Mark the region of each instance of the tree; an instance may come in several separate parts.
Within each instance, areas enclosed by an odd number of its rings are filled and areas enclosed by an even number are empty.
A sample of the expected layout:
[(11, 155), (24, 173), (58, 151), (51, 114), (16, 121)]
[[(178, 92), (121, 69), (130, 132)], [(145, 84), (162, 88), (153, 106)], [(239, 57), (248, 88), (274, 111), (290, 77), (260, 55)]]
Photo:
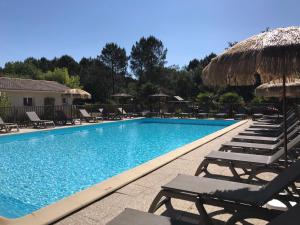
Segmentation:
[(80, 68), (80, 72), (79, 74), (81, 83), (86, 91), (87, 91), (92, 95), (94, 100), (96, 101), (107, 102), (110, 96), (111, 84), (110, 74), (101, 61), (95, 58), (82, 58), (80, 62), (79, 61)]
[(206, 109), (204, 110), (208, 112), (210, 108), (211, 109), (214, 105), (214, 97), (215, 97), (213, 93), (207, 92), (201, 92), (203, 93), (199, 93), (196, 98), (196, 102), (198, 103), (200, 107)]
[(71, 56), (67, 55), (64, 55), (59, 58), (54, 58), (53, 63), (55, 67), (62, 68), (67, 68), (70, 75), (78, 75), (79, 71), (79, 65)]
[(163, 67), (166, 63), (166, 58), (167, 50), (164, 46), (161, 40), (158, 39), (153, 36), (149, 36), (148, 38), (143, 37), (137, 42), (133, 45), (131, 52), (130, 63), (130, 67), (132, 70), (135, 76), (139, 78), (145, 78), (142, 76), (146, 76), (145, 79), (151, 81), (151, 72), (154, 68), (159, 67)]
[(200, 61), (198, 59), (194, 59), (190, 61), (186, 69), (188, 70), (186, 71), (191, 71), (196, 69), (200, 64)]
[(52, 71), (48, 71), (44, 76), (45, 79), (48, 80), (52, 81), (56, 81), (67, 86), (71, 88), (81, 88), (80, 83), (80, 77), (78, 76), (70, 76), (67, 68), (56, 68)]
[(33, 63), (29, 62), (22, 62), (16, 61), (18, 62), (10, 62), (6, 63), (4, 69), (3, 68), (3, 73), (9, 76), (13, 77), (17, 77), (33, 79), (40, 79), (40, 76), (41, 72)]
[(102, 54), (98, 57), (105, 66), (110, 69), (112, 84), (112, 92), (114, 95), (115, 91), (115, 86), (116, 80), (118, 76), (124, 77), (126, 75), (127, 69), (128, 57), (126, 56), (126, 52), (124, 48), (120, 48), (116, 43), (107, 43), (100, 53)]
[(220, 105), (229, 109), (229, 114), (232, 115), (233, 111), (235, 111), (239, 109), (244, 103), (244, 101), (242, 97), (236, 93), (234, 92), (227, 92), (220, 96), (219, 101)]

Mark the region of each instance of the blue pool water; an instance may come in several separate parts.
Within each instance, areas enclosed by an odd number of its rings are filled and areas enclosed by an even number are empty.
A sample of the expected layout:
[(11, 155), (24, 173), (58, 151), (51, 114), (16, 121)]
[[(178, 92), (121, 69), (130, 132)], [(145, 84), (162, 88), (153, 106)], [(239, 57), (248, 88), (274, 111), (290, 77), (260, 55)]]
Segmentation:
[(235, 121), (184, 120), (166, 119), (141, 119), (133, 121), (127, 121), (61, 129), (0, 137), (0, 215), (9, 218), (15, 218), (23, 216), (52, 203), (134, 167), (214, 132), (234, 123)]

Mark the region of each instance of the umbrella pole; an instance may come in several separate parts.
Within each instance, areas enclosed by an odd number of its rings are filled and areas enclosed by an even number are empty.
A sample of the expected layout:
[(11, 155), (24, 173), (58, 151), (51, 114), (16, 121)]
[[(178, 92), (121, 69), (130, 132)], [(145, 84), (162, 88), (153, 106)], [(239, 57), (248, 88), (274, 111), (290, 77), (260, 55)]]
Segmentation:
[(286, 112), (287, 112), (286, 105), (286, 77), (284, 73), (283, 78), (283, 122), (284, 128), (283, 126), (284, 130), (284, 144), (285, 160), (285, 167), (287, 167), (287, 159), (288, 161), (287, 156), (287, 129)]

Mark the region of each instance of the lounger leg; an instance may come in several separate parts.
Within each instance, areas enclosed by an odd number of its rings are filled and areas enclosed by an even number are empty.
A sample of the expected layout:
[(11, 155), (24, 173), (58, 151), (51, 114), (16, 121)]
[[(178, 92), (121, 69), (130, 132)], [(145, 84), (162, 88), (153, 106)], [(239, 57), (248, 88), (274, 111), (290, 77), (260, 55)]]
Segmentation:
[(254, 218), (260, 219), (268, 221), (272, 220), (274, 217), (278, 216), (278, 210), (277, 212), (270, 210), (262, 210), (264, 211), (258, 210), (252, 210), (254, 211), (249, 210), (248, 212), (245, 211), (241, 212), (237, 212), (232, 215), (226, 223), (226, 225), (235, 225), (237, 221), (238, 222), (241, 222), (245, 220), (245, 219)]
[(170, 208), (171, 201), (170, 197), (166, 197), (164, 193), (164, 191), (160, 191), (154, 199), (150, 206), (148, 211), (149, 213), (153, 213), (157, 210), (163, 205), (164, 205), (168, 204), (167, 208)]
[(229, 164), (229, 168), (231, 172), (233, 175), (234, 179), (238, 181), (242, 179), (241, 178), (239, 174), (237, 172), (235, 168), (233, 163), (231, 161)]
[(251, 174), (249, 175), (248, 180), (249, 181), (253, 181), (255, 179), (262, 182), (264, 181), (265, 183), (265, 181), (258, 178), (257, 175), (259, 175), (261, 173), (267, 173), (265, 172), (273, 173), (277, 174), (277, 175), (282, 172), (282, 170), (274, 168), (258, 168), (260, 169), (253, 170)]
[(208, 162), (206, 159), (204, 159), (197, 169), (195, 175), (195, 176), (199, 176), (203, 171), (206, 175), (207, 171), (208, 173), (207, 168), (209, 163)]
[(213, 225), (213, 223), (211, 219), (208, 215), (208, 214), (203, 205), (200, 201), (196, 201), (196, 207), (199, 212), (199, 213), (202, 218), (204, 222), (204, 224), (211, 225)]

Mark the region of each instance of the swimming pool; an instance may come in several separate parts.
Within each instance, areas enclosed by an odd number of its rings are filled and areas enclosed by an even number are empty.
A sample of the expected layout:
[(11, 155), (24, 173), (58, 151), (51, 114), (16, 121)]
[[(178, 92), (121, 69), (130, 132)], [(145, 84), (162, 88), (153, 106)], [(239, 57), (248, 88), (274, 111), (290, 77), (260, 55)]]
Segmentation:
[(12, 135), (0, 137), (0, 215), (9, 218), (18, 218), (75, 193), (139, 165), (182, 146), (235, 123), (235, 121), (201, 120), (155, 119), (139, 119), (137, 120), (99, 124), (23, 134)]

